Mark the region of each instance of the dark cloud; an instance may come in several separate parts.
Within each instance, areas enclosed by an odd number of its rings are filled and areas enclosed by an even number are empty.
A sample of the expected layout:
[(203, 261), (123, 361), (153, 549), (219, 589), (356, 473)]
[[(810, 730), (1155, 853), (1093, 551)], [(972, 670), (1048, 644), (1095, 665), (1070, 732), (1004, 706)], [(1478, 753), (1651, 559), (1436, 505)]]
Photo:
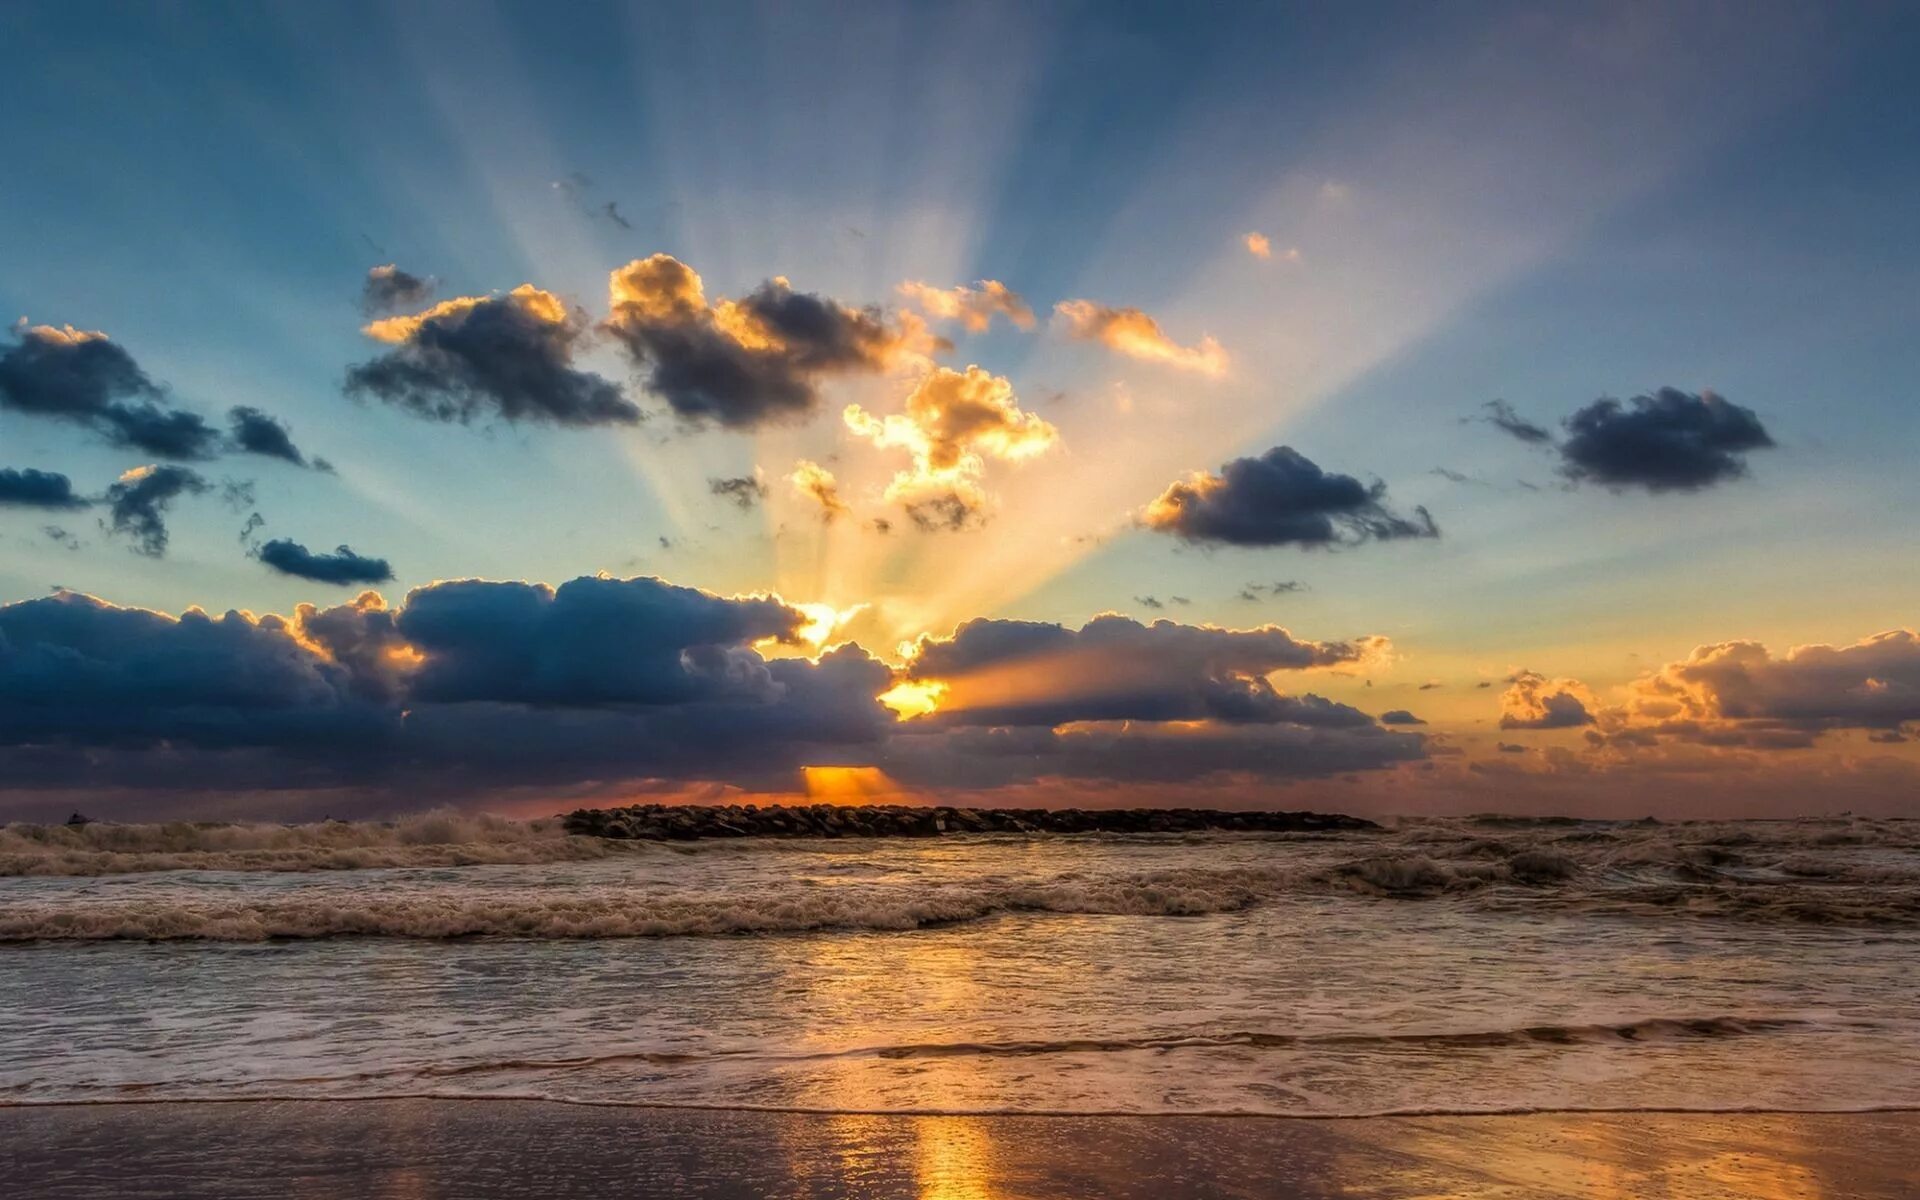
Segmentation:
[(1286, 580), (1268, 583), (1248, 582), (1238, 594), (1239, 599), (1250, 602), (1308, 590), (1306, 585), (1301, 581)]
[(169, 538), (164, 516), (175, 499), (183, 495), (199, 495), (211, 490), (211, 484), (194, 470), (175, 466), (146, 466), (128, 472), (107, 489), (105, 499), (109, 507), (109, 519), (102, 524), (110, 533), (127, 535), (134, 540), (136, 552), (151, 557), (164, 557)]
[(683, 419), (741, 429), (805, 417), (817, 407), (816, 382), (822, 376), (879, 371), (931, 341), (920, 326), (893, 322), (877, 307), (854, 308), (818, 295), (794, 291), (784, 279), (769, 280), (740, 300), (709, 303), (699, 274), (669, 255), (658, 254), (614, 271), (610, 285), (612, 312), (604, 326), (647, 373), (645, 385)]
[(958, 532), (981, 527), (988, 519), (981, 500), (954, 490), (906, 501), (901, 507), (915, 527), (924, 532)]
[(584, 703), (683, 703), (698, 699), (768, 699), (773, 687), (772, 674), (751, 643), (767, 639), (792, 640), (806, 619), (795, 610), (773, 599), (729, 599), (647, 578), (620, 580), (588, 577), (554, 588), (541, 584), (471, 581), (446, 582), (411, 594), (398, 622), (402, 635), (425, 656), (413, 689), (418, 698), (437, 701), (490, 700), (534, 704)]
[(1156, 610), (1164, 609), (1165, 604), (1156, 597), (1150, 595), (1133, 597), (1135, 602), (1146, 608)]
[(416, 276), (390, 263), (369, 268), (362, 290), (361, 307), (364, 314), (371, 317), (419, 307), (431, 299), (435, 289), (435, 281), (431, 278)]
[(1745, 453), (1775, 445), (1754, 411), (1731, 403), (1709, 390), (1696, 394), (1663, 387), (1651, 396), (1636, 396), (1626, 403), (1603, 397), (1577, 411), (1565, 421), (1568, 435), (1560, 447), (1563, 473), (1575, 481), (1596, 483), (1617, 490), (1636, 487), (1655, 492), (1698, 490), (1746, 474)]
[(1505, 400), (1495, 399), (1482, 405), (1483, 413), (1478, 419), (1499, 429), (1524, 442), (1535, 445), (1550, 445), (1553, 441), (1553, 435), (1549, 430), (1524, 418)]
[(323, 583), (341, 585), (382, 583), (394, 579), (388, 560), (357, 555), (344, 543), (332, 554), (311, 552), (298, 543), (285, 538), (265, 542), (257, 555), (264, 564), (283, 574)]
[(112, 443), (164, 458), (193, 461), (213, 458), (221, 448), (220, 434), (198, 414), (148, 403), (112, 405), (100, 414), (99, 423)]
[[(231, 445), (239, 452), (280, 459), (298, 466), (309, 466), (309, 461), (293, 442), (288, 427), (278, 419), (252, 406), (236, 406), (229, 411)], [(315, 469), (330, 470), (322, 459), (311, 462)]]
[(369, 335), (396, 344), (391, 352), (349, 369), (345, 388), (349, 395), (376, 398), (429, 420), (467, 422), (491, 417), (575, 427), (637, 423), (643, 415), (612, 381), (572, 367), (573, 356), (587, 330), (584, 320), (551, 294), (524, 285), (505, 296), (449, 300), (415, 317), (393, 317), (368, 325)]
[(1151, 528), (1194, 542), (1249, 546), (1297, 545), (1310, 548), (1357, 544), (1365, 541), (1438, 536), (1437, 528), (1425, 508), (1416, 508), (1410, 519), (1387, 508), (1384, 483), (1364, 484), (1352, 476), (1327, 472), (1289, 446), (1279, 446), (1256, 458), (1239, 458), (1224, 465), (1219, 474), (1198, 474), (1170, 486), (1146, 510), (1144, 521)]
[(66, 509), (85, 507), (88, 501), (73, 492), (71, 480), (63, 474), (31, 469), (0, 468), (0, 506)]
[(0, 355), (0, 408), (86, 426), (111, 443), (165, 458), (188, 460), (211, 458), (219, 449), (220, 434), (197, 414), (161, 405), (166, 391), (150, 378), (127, 351), (102, 334), (63, 327), (20, 325), (13, 330), (13, 340)]
[(1502, 753), (1515, 754), (1525, 753), (1528, 749), (1524, 745), (1520, 745), (1511, 743), (1499, 742), (1496, 747), (1498, 751)]
[(0, 744), (17, 747), (43, 744), (122, 748), (167, 745), (219, 750), (239, 746), (292, 746), (318, 738), (364, 737), (398, 727), (398, 713), (378, 714), (353, 706), (346, 689), (347, 671), (299, 644), (279, 617), (256, 620), (238, 612), (215, 618), (194, 610), (177, 619), (140, 609), (122, 608), (77, 593), (63, 592), (48, 598), (0, 606)]
[(76, 551), (80, 549), (81, 543), (78, 537), (62, 526), (52, 525), (42, 526), (41, 532), (47, 539), (70, 551)]
[(372, 592), (337, 608), (300, 607), (292, 618), (190, 612), (177, 619), (69, 593), (0, 608), (0, 791), (21, 787), (169, 786), (195, 789), (376, 787), (411, 801), (515, 785), (572, 786), (627, 780), (701, 778), (791, 787), (797, 767), (825, 747), (875, 744), (886, 737), (894, 717), (874, 698), (891, 683), (890, 669), (853, 646), (810, 659), (762, 659), (752, 642), (790, 635), (806, 618), (772, 599), (731, 600), (650, 580), (591, 578), (560, 586), (458, 582), (418, 589), (395, 611)]
[(1379, 716), (1380, 723), (1384, 725), (1400, 725), (1404, 726), (1423, 725), (1428, 723), (1404, 709), (1386, 711)]
[(708, 478), (710, 494), (728, 500), (743, 511), (752, 509), (768, 495), (767, 486), (755, 475), (723, 478)]
[(924, 721), (954, 725), (1046, 725), (1109, 720), (1287, 723), (1324, 727), (1354, 727), (1373, 724), (1365, 713), (1312, 695), (1281, 694), (1266, 677), (1273, 672), (1358, 662), (1374, 643), (1304, 643), (1278, 627), (1239, 631), (1159, 621), (1150, 626), (1116, 615), (1105, 615), (1076, 630), (1058, 624), (979, 619), (965, 623), (949, 639), (921, 638), (903, 672), (908, 679), (943, 682), (947, 689), (938, 711)]

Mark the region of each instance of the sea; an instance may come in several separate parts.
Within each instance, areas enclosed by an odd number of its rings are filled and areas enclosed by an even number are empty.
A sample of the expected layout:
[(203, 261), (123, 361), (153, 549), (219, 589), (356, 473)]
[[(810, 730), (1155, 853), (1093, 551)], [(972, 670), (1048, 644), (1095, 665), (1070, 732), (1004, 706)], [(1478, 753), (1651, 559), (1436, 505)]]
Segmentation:
[(1259, 1114), (1278, 1117), (1557, 1111), (1853, 1111), (1920, 1107), (1920, 821), (1849, 819), (1691, 823), (1407, 817), (1376, 831), (1305, 834), (947, 836), (927, 839), (610, 842), (567, 836), (555, 822), (520, 822), (441, 811), (396, 821), (304, 825), (112, 825), (0, 827), (0, 1105), (408, 1097), (538, 1098), (569, 1103), (837, 1113)]

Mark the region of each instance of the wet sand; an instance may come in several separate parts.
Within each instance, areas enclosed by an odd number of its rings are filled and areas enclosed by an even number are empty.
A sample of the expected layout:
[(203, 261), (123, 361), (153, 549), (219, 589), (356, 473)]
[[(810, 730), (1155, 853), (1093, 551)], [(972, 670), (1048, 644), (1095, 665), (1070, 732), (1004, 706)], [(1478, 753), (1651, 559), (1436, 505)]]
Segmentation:
[(461, 1197), (778, 1197), (948, 1200), (1213, 1197), (1504, 1200), (1607, 1197), (1625, 1200), (1903, 1200), (1920, 1194), (1920, 1114), (1808, 1115), (1572, 1114), (1336, 1120), (1184, 1117), (953, 1117), (843, 1116), (580, 1106), (518, 1101), (396, 1100), (339, 1102), (177, 1103), (0, 1109), (0, 1176), (10, 1197)]

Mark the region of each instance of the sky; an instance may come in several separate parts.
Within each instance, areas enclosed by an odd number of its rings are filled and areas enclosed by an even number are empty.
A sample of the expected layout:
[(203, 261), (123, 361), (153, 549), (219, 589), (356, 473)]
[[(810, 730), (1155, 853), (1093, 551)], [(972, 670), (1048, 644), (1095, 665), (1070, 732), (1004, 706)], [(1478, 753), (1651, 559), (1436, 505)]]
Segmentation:
[(1914, 555), (1920, 330), (1920, 19), (1905, 5), (1218, 5), (771, 5), (25, 5), (0, 11), (0, 511), (0, 818), (359, 815), (450, 803), (521, 813), (651, 798), (1562, 812), (1609, 816), (1920, 812), (1920, 559)]

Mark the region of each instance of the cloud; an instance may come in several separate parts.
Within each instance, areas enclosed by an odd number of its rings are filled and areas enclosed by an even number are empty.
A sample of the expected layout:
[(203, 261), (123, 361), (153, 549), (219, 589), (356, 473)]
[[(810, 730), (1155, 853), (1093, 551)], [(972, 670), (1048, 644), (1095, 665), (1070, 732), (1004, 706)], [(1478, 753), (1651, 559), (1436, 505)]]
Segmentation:
[(851, 509), (840, 496), (837, 481), (832, 472), (819, 464), (809, 460), (800, 460), (788, 478), (796, 491), (818, 504), (824, 521), (831, 522), (840, 516), (850, 513)]
[(1245, 235), (1243, 240), (1248, 253), (1257, 258), (1265, 260), (1271, 258), (1272, 252), (1270, 239), (1264, 234), (1257, 232), (1250, 232)]
[(366, 316), (373, 317), (419, 307), (431, 300), (436, 284), (432, 278), (416, 276), (389, 262), (369, 269), (362, 289), (361, 308)]
[(1438, 537), (1438, 529), (1425, 508), (1416, 506), (1413, 517), (1402, 516), (1387, 507), (1384, 483), (1364, 484), (1352, 476), (1327, 472), (1289, 446), (1279, 446), (1256, 458), (1239, 458), (1223, 465), (1219, 474), (1197, 473), (1168, 487), (1142, 514), (1147, 527), (1195, 542), (1250, 546), (1296, 545), (1310, 548), (1357, 544), (1372, 540)]
[(1476, 418), (1493, 426), (1526, 443), (1538, 445), (1551, 445), (1554, 437), (1550, 431), (1520, 416), (1507, 401), (1496, 399), (1483, 404), (1484, 415)]
[(1397, 709), (1382, 713), (1379, 719), (1381, 724), (1407, 726), (1424, 725), (1428, 723), (1405, 709)]
[(71, 481), (67, 475), (33, 469), (0, 468), (0, 507), (28, 507), (52, 509), (69, 509), (85, 507), (88, 501), (73, 492)]
[(211, 459), (219, 447), (219, 433), (197, 414), (163, 406), (167, 392), (146, 374), (128, 353), (99, 332), (23, 322), (13, 328), (13, 344), (0, 354), (0, 409), (81, 424), (114, 445), (124, 445), (166, 459)]
[(329, 471), (331, 466), (320, 459), (309, 461), (293, 442), (287, 426), (276, 418), (251, 406), (236, 406), (229, 411), (231, 445), (239, 452), (280, 459), (298, 466), (312, 465), (316, 470)]
[(892, 673), (855, 646), (828, 652), (819, 659), (763, 659), (752, 642), (791, 636), (807, 618), (773, 598), (725, 598), (648, 579), (587, 578), (559, 586), (465, 581), (418, 588), (395, 610), (373, 593), (332, 609), (301, 605), (292, 618), (191, 610), (177, 618), (68, 593), (0, 607), (0, 795), (22, 788), (170, 787), (204, 795), (225, 790), (373, 787), (408, 802), (525, 784), (556, 787), (656, 778), (706, 778), (776, 783), (824, 747), (872, 744), (884, 738), (894, 719), (875, 699)]
[(1532, 671), (1522, 671), (1513, 676), (1501, 697), (1500, 728), (1544, 730), (1580, 727), (1594, 723), (1595, 703), (1592, 694), (1579, 681), (1568, 679), (1550, 679)]
[(137, 553), (156, 558), (164, 556), (170, 539), (164, 517), (174, 500), (183, 495), (197, 495), (209, 491), (212, 485), (195, 471), (184, 467), (150, 465), (131, 469), (106, 490), (105, 499), (109, 507), (109, 521), (103, 523), (110, 533), (127, 535), (133, 539)]
[(963, 373), (939, 366), (924, 377), (907, 399), (904, 413), (876, 417), (857, 404), (843, 410), (847, 428), (879, 447), (905, 448), (913, 458), (911, 468), (896, 473), (885, 494), (889, 500), (901, 502), (921, 527), (961, 528), (980, 517), (987, 500), (979, 485), (987, 459), (1017, 462), (1042, 454), (1058, 443), (1056, 427), (1021, 408), (1010, 381), (972, 365)]
[[(369, 811), (502, 794), (618, 796), (655, 781), (793, 790), (802, 763), (860, 761), (938, 790), (1050, 780), (1290, 780), (1389, 767), (1426, 756), (1420, 734), (1389, 732), (1353, 709), (1314, 696), (1284, 696), (1264, 683), (1261, 671), (1347, 661), (1371, 651), (1370, 643), (1314, 645), (1275, 630), (1227, 631), (1103, 618), (1076, 632), (1049, 627), (1073, 648), (1054, 710), (1069, 720), (1049, 727), (1042, 697), (1000, 697), (1009, 725), (939, 717), (902, 723), (878, 698), (902, 678), (855, 645), (808, 658), (763, 656), (767, 642), (803, 642), (815, 617), (774, 597), (722, 597), (652, 579), (588, 578), (550, 585), (469, 580), (423, 586), (394, 607), (372, 591), (337, 607), (297, 606), (292, 616), (145, 612), (69, 592), (0, 607), (0, 801), (137, 788), (141, 805), (189, 812), (221, 793), (272, 797), (272, 810)], [(952, 684), (956, 696), (1009, 666), (1047, 676), (1048, 663), (1008, 653), (1014, 622), (985, 622), (950, 639), (927, 639), (922, 657), (972, 660), (982, 668)], [(1149, 713), (1108, 721), (1099, 713)]]
[(444, 301), (416, 315), (383, 318), (364, 327), (369, 337), (395, 345), (391, 352), (349, 369), (346, 385), (348, 395), (371, 396), (421, 417), (447, 422), (496, 417), (512, 422), (527, 421), (577, 427), (638, 423), (643, 414), (612, 382), (571, 365), (588, 325), (555, 295), (524, 284), (504, 296), (464, 297)]
[(766, 484), (756, 475), (723, 478), (711, 476), (708, 481), (710, 494), (729, 501), (744, 511), (751, 510), (768, 495)]
[(1684, 660), (1665, 665), (1632, 683), (1626, 705), (1603, 714), (1608, 729), (1671, 733), (1694, 740), (1803, 745), (1810, 739), (1785, 736), (1846, 728), (1896, 730), (1905, 723), (1920, 721), (1920, 634), (1902, 629), (1883, 632), (1846, 646), (1819, 644), (1797, 647), (1778, 657), (1758, 641), (1734, 641), (1698, 647)]
[(708, 302), (700, 275), (670, 255), (657, 254), (614, 271), (610, 278), (611, 314), (603, 326), (647, 372), (646, 386), (685, 420), (743, 429), (803, 418), (817, 408), (816, 382), (827, 376), (877, 372), (921, 359), (938, 345), (918, 317), (889, 318), (879, 307), (853, 308), (822, 296), (794, 291), (784, 278), (769, 280), (742, 299)]
[(1292, 579), (1268, 583), (1248, 582), (1238, 594), (1237, 599), (1252, 602), (1307, 590), (1307, 584)]
[(1596, 483), (1619, 491), (1636, 486), (1654, 493), (1697, 490), (1746, 475), (1745, 453), (1775, 445), (1754, 411), (1731, 403), (1709, 390), (1694, 394), (1668, 387), (1626, 402), (1604, 397), (1576, 411), (1564, 422), (1569, 434), (1560, 446), (1563, 473), (1575, 481)]
[(394, 579), (388, 560), (357, 555), (344, 543), (332, 554), (310, 552), (302, 545), (288, 539), (277, 539), (265, 543), (260, 549), (258, 556), (262, 562), (282, 574), (319, 582), (339, 585), (383, 583)]
[(899, 292), (932, 319), (957, 320), (970, 333), (987, 333), (994, 315), (1002, 316), (1018, 328), (1028, 330), (1035, 326), (1035, 316), (1021, 296), (995, 280), (980, 280), (972, 288), (962, 285), (943, 290), (919, 281), (908, 281), (899, 285)]
[(1203, 336), (1199, 344), (1190, 348), (1174, 342), (1149, 315), (1137, 308), (1108, 306), (1082, 299), (1063, 301), (1055, 306), (1056, 321), (1070, 338), (1098, 342), (1125, 356), (1217, 377), (1228, 372), (1228, 357), (1219, 343), (1210, 336)]
[(1162, 620), (1149, 625), (1109, 613), (1075, 630), (1058, 624), (984, 619), (965, 622), (949, 638), (922, 637), (914, 646), (901, 675), (911, 682), (941, 684), (945, 692), (930, 723), (960, 725), (1060, 725), (1072, 722), (1127, 720), (1286, 723), (1324, 727), (1354, 727), (1373, 724), (1364, 712), (1311, 695), (1295, 696), (1278, 692), (1267, 678), (1273, 672), (1355, 664), (1385, 649), (1381, 639), (1323, 643), (1301, 641), (1277, 626), (1235, 631)]
[(971, 488), (957, 486), (946, 492), (920, 496), (904, 503), (903, 510), (916, 527), (924, 532), (958, 532), (980, 527), (986, 522), (988, 501), (983, 493)]
[(30, 326), (22, 322), (13, 328), (13, 340), (0, 355), (0, 408), (86, 426), (110, 443), (166, 458), (189, 460), (211, 458), (219, 448), (220, 435), (197, 414), (161, 405), (166, 390), (151, 380), (127, 351), (102, 334), (72, 327)]

